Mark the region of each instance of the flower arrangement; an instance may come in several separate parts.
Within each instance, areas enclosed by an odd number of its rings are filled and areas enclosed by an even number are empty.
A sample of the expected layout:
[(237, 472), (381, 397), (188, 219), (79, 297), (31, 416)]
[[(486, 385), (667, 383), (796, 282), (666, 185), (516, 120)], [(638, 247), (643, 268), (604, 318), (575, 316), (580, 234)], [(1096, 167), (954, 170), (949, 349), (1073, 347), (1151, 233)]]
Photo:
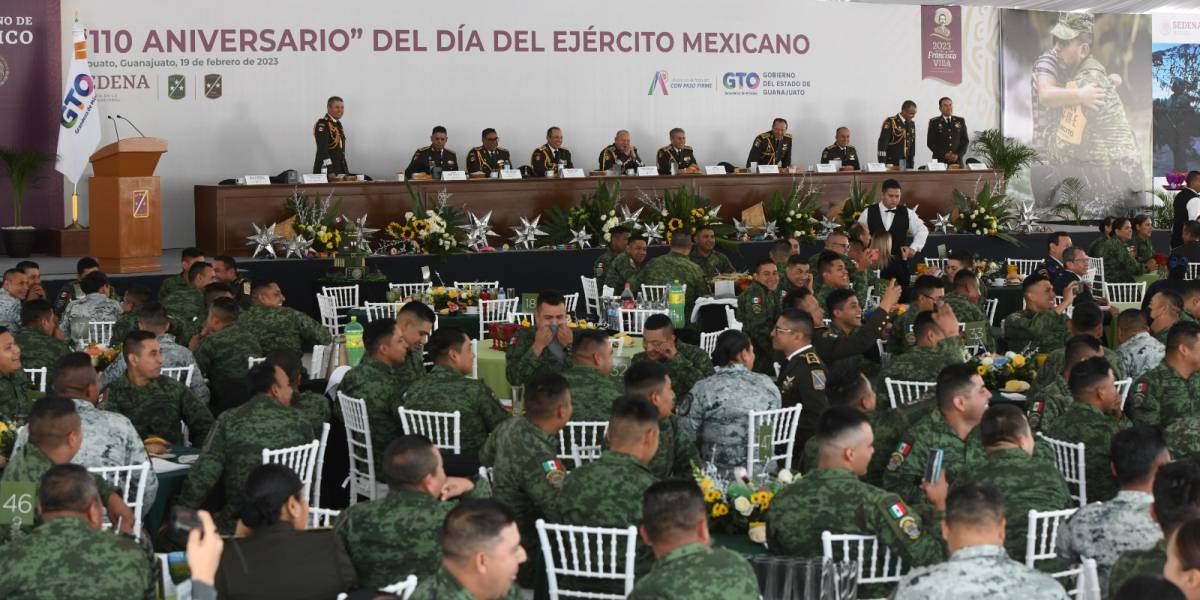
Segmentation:
[(338, 217), (341, 211), (342, 200), (333, 198), (332, 193), (322, 199), (317, 194), (305, 195), (295, 190), (285, 201), (285, 213), (292, 216), (291, 226), (294, 233), (312, 241), (311, 253), (321, 256), (335, 255), (342, 243), (342, 233)]
[(119, 353), (119, 349), (93, 343), (88, 345), (84, 351), (90, 358), (93, 365), (98, 371), (103, 371), (115, 360)]
[(975, 269), (978, 277), (982, 280), (1005, 276), (1005, 267), (998, 262), (976, 257), (975, 262)]
[(406, 212), (402, 221), (389, 223), (385, 228), (388, 238), (379, 248), (393, 255), (409, 253), (418, 253), (439, 255), (444, 259), (449, 253), (462, 251), (462, 236), (459, 232), (466, 219), (461, 209), (447, 205), (444, 201), (450, 194), (439, 193), (439, 203), (437, 207), (428, 207), (422, 194), (418, 193), (410, 184), (406, 183), (412, 210)]
[(875, 203), (877, 185), (873, 184), (869, 190), (865, 190), (856, 177), (852, 181), (850, 194), (842, 205), (837, 216), (837, 220), (840, 226), (847, 229), (857, 223), (862, 214), (870, 205)]
[(823, 232), (820, 209), (818, 199), (821, 193), (820, 187), (808, 184), (805, 178), (794, 184), (786, 196), (776, 191), (763, 205), (766, 222), (776, 224), (778, 237), (784, 239), (795, 238), (801, 245), (816, 241), (819, 234)]
[(0, 456), (7, 457), (11, 456), (19, 430), (19, 424), (14, 421), (8, 421), (0, 420)]
[(622, 223), (617, 211), (620, 200), (620, 183), (615, 181), (611, 186), (601, 180), (593, 194), (583, 194), (580, 206), (571, 208), (565, 211), (558, 207), (550, 207), (542, 213), (542, 223), (548, 235), (545, 239), (545, 244), (554, 245), (570, 243), (574, 238), (573, 231), (586, 230), (590, 237), (589, 242), (597, 245), (606, 244), (611, 240), (611, 229)]
[(436, 312), (442, 315), (451, 315), (466, 311), (468, 307), (477, 306), (480, 296), (470, 289), (461, 289), (450, 287), (439, 287), (431, 289), (430, 296), (430, 303)]
[(1009, 199), (1002, 193), (993, 193), (993, 185), (989, 182), (978, 187), (974, 196), (968, 196), (955, 189), (953, 194), (956, 206), (957, 216), (954, 224), (958, 232), (992, 236), (1017, 246), (1023, 245), (1006, 231), (1012, 229), (1015, 219)]
[(693, 475), (704, 496), (710, 529), (720, 533), (745, 534), (755, 543), (766, 544), (766, 517), (774, 496), (796, 478), (788, 469), (782, 469), (775, 478), (763, 477), (760, 483), (751, 482), (744, 469), (739, 468), (735, 474), (735, 479), (722, 489), (712, 476), (703, 472), (699, 467), (692, 464)]
[(977, 357), (971, 357), (967, 362), (972, 365), (983, 379), (986, 387), (992, 390), (1015, 393), (1022, 393), (1028, 391), (1037, 374), (1037, 367), (1045, 360), (1041, 357), (1009, 351), (1003, 355), (985, 355)]
[(722, 221), (718, 213), (720, 207), (713, 207), (709, 199), (700, 195), (698, 190), (690, 190), (681, 185), (677, 190), (664, 192), (663, 200), (665, 232), (665, 242), (669, 244), (674, 233), (683, 232), (694, 235), (701, 226), (712, 227), (719, 244), (733, 245), (731, 239), (735, 234), (733, 226)]

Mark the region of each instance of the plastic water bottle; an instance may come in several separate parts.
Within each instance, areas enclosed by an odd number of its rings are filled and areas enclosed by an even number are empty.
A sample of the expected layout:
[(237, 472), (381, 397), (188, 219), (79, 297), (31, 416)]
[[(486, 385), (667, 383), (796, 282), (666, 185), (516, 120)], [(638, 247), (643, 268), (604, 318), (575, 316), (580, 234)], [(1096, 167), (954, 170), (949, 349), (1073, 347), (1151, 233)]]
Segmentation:
[(673, 324), (675, 328), (684, 328), (686, 321), (685, 309), (686, 305), (686, 297), (683, 285), (682, 286), (678, 280), (674, 280), (668, 287), (667, 291), (668, 301), (668, 311)]
[(357, 322), (356, 316), (351, 316), (350, 320), (345, 329), (345, 346), (349, 365), (353, 367), (358, 365), (365, 353), (365, 349), (363, 339), (363, 326)]
[(624, 287), (621, 297), (620, 296), (622, 308), (627, 309), (636, 309), (637, 305), (636, 301), (631, 290), (630, 284), (627, 282)]
[(620, 312), (621, 305), (619, 301), (615, 298), (607, 303), (607, 323), (610, 329), (619, 329), (620, 325)]

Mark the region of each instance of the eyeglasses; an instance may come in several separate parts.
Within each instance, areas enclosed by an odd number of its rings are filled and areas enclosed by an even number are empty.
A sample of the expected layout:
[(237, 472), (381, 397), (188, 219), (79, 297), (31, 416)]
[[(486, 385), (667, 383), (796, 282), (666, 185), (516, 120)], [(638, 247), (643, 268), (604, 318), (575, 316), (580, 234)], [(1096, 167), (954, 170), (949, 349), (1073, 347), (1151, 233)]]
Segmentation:
[(773, 332), (786, 333), (792, 333), (797, 332), (797, 330), (788, 328), (783, 328), (777, 326), (773, 328)]
[(922, 294), (922, 296), (927, 298), (935, 302), (945, 301), (944, 300), (945, 296), (944, 295), (940, 296), (934, 296), (926, 294)]

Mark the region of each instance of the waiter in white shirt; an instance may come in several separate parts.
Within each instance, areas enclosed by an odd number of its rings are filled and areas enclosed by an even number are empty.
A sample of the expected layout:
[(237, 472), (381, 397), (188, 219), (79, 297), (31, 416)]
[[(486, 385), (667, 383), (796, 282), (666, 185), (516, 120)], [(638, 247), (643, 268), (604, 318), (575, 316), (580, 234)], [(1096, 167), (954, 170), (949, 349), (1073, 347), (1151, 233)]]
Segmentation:
[[(905, 289), (911, 283), (907, 261), (922, 250), (928, 235), (928, 229), (915, 211), (901, 203), (901, 184), (896, 179), (888, 179), (883, 182), (881, 201), (868, 207), (859, 218), (859, 222), (867, 226), (872, 236), (888, 233), (891, 238), (893, 259), (885, 273), (880, 273), (883, 280), (894, 278)], [(912, 235), (912, 243), (907, 243), (908, 235)]]
[(1180, 246), (1184, 243), (1183, 236), (1183, 224), (1187, 221), (1193, 221), (1200, 217), (1200, 195), (1196, 194), (1200, 186), (1200, 171), (1193, 170), (1188, 173), (1185, 180), (1183, 189), (1177, 193), (1173, 200), (1174, 224), (1171, 239), (1172, 248)]

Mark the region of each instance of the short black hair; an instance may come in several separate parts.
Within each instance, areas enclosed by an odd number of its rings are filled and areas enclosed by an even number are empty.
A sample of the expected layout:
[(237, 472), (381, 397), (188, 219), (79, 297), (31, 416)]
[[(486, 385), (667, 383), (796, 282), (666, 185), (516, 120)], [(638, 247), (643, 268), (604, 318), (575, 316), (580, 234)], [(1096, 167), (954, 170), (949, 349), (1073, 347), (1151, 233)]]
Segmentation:
[(751, 348), (751, 341), (748, 335), (740, 330), (728, 329), (718, 334), (711, 357), (714, 366), (728, 366), (744, 351)]
[(649, 243), (646, 237), (639, 233), (634, 232), (629, 236), (628, 243), (631, 247), (634, 243), (638, 242)]
[(327, 100), (327, 109), (332, 106), (336, 102), (345, 102), (341, 97), (334, 95), (336, 96), (330, 96)]
[(769, 258), (765, 258), (757, 261), (753, 264), (752, 270), (752, 274), (757, 274), (762, 266), (776, 266), (775, 262)]
[(188, 247), (183, 249), (181, 253), (181, 259), (188, 259), (203, 258), (205, 255), (203, 251), (196, 247)]
[(1189, 321), (1179, 321), (1170, 328), (1167, 336), (1166, 351), (1169, 354), (1174, 354), (1181, 345), (1193, 345), (1200, 334), (1200, 324)]
[(1176, 313), (1182, 312), (1184, 303), (1183, 298), (1178, 292), (1172, 289), (1163, 288), (1155, 292), (1155, 294), (1149, 298), (1152, 299), (1156, 296), (1161, 296), (1165, 302), (1167, 302)]
[(52, 377), (50, 388), (53, 393), (67, 397), (82, 397), (76, 395), (84, 391), (93, 383), (98, 384), (97, 374), (89, 356), (82, 352), (70, 352), (59, 358), (50, 370)]
[(675, 479), (656, 482), (644, 491), (642, 509), (642, 524), (649, 538), (656, 542), (665, 540), (670, 536), (689, 532), (701, 521), (706, 519), (706, 510), (702, 492), (693, 480)]
[(913, 322), (913, 331), (914, 339), (919, 341), (925, 338), (929, 333), (938, 331), (940, 328), (938, 324), (935, 320), (933, 311), (921, 311), (915, 318)]
[(214, 316), (222, 322), (227, 324), (236, 322), (239, 318), (240, 310), (238, 303), (231, 298), (222, 297), (214, 300), (209, 309), (209, 314)]
[(1006, 502), (1002, 494), (994, 487), (985, 483), (968, 482), (956, 485), (951, 488), (946, 499), (945, 523), (950, 526), (964, 525), (978, 527), (995, 526), (1004, 518)]
[(924, 295), (929, 295), (935, 290), (944, 290), (945, 286), (945, 282), (939, 277), (935, 277), (931, 275), (922, 275), (917, 278), (912, 287), (914, 297)]
[(556, 373), (544, 373), (536, 376), (526, 384), (524, 394), (524, 401), (526, 413), (529, 417), (536, 419), (542, 419), (550, 417), (559, 406), (570, 398), (568, 381), (561, 375)]
[(993, 446), (1003, 442), (1016, 443), (1018, 437), (1030, 437), (1031, 433), (1029, 425), (1023, 411), (1014, 405), (1008, 404), (996, 404), (988, 408), (984, 413), (979, 426), (982, 444), (986, 447)]
[(40, 476), (37, 490), (38, 504), (42, 513), (64, 512), (83, 513), (95, 502), (99, 502), (99, 495), (94, 477), (84, 466), (72, 463), (66, 463), (53, 466)]
[(148, 301), (141, 306), (137, 311), (137, 318), (140, 327), (145, 327), (147, 331), (167, 328), (170, 322), (167, 312), (164, 306), (157, 301)]
[(204, 301), (206, 305), (211, 305), (217, 298), (224, 297), (232, 298), (236, 296), (235, 290), (227, 283), (217, 281), (213, 281), (205, 286), (203, 290)]
[(607, 334), (595, 329), (589, 329), (580, 332), (574, 340), (572, 355), (573, 358), (582, 359), (586, 358), (589, 359), (598, 351), (605, 346), (611, 347)]
[(651, 331), (667, 330), (667, 335), (673, 335), (675, 331), (673, 323), (671, 319), (667, 314), (656, 313), (647, 317), (644, 322), (643, 329)]
[(815, 324), (810, 314), (797, 308), (788, 307), (781, 310), (779, 317), (795, 327), (810, 340), (813, 338), (813, 333), (815, 328)]
[(268, 353), (265, 357), (265, 362), (273, 365), (281, 369), (289, 379), (289, 381), (297, 381), (301, 378), (302, 372), (301, 357), (295, 352), (289, 349), (283, 348), (278, 348)]
[(788, 124), (787, 120), (781, 117), (777, 117), (773, 119), (772, 124), (772, 128), (775, 124), (782, 123), (786, 126)]
[(858, 400), (863, 394), (869, 382), (864, 374), (859, 370), (848, 365), (832, 368), (826, 387), (827, 397), (832, 405), (848, 404)]
[(816, 438), (818, 444), (824, 445), (835, 440), (850, 431), (860, 429), (863, 424), (870, 424), (868, 417), (857, 409), (845, 404), (831, 407), (821, 414), (817, 427)]
[(670, 129), (669, 133), (669, 137), (673, 138), (677, 133), (685, 133), (685, 130), (681, 128), (677, 127)]
[(419, 322), (434, 323), (436, 316), (431, 308), (423, 302), (414, 300), (404, 304), (399, 310), (397, 316), (397, 320), (410, 319)]
[(912, 108), (916, 108), (917, 106), (915, 102), (911, 100), (905, 100), (902, 104), (901, 110), (906, 110)]
[(1144, 574), (1129, 578), (1113, 596), (1111, 600), (1143, 600), (1147, 599), (1162, 600), (1186, 600), (1186, 595), (1173, 583), (1164, 579), (1161, 575), (1154, 575)]
[(1120, 430), (1113, 438), (1110, 445), (1110, 459), (1118, 481), (1122, 486), (1142, 480), (1150, 475), (1158, 458), (1168, 449), (1163, 433), (1157, 427), (1142, 425)]
[(36, 400), (32, 405), (27, 426), (29, 443), (41, 449), (54, 448), (60, 447), (72, 431), (79, 431), (81, 427), (80, 417), (73, 401), (65, 397), (56, 395), (49, 395)]
[(221, 255), (214, 257), (213, 263), (219, 262), (223, 263), (226, 267), (226, 268), (236, 270), (237, 267), (236, 260), (232, 257), (228, 255)]
[(1200, 222), (1194, 221), (1189, 221), (1184, 224), (1184, 231), (1188, 233), (1192, 238), (1200, 239)]
[(1112, 216), (1106, 216), (1098, 222), (1098, 228), (1102, 235), (1104, 234), (1106, 230), (1110, 231), (1114, 224), (1116, 219)]
[(80, 290), (86, 294), (97, 293), (105, 286), (109, 284), (108, 277), (104, 272), (98, 270), (89, 273), (80, 280)]
[(559, 291), (551, 289), (541, 291), (538, 295), (535, 306), (535, 310), (544, 305), (558, 306), (565, 304), (565, 298)]
[(975, 368), (965, 363), (947, 365), (940, 371), (937, 378), (936, 395), (938, 407), (946, 410), (952, 406), (954, 397), (966, 394), (968, 389), (971, 385), (973, 377), (978, 375)]
[(13, 267), (25, 274), (29, 269), (39, 269), (40, 271), (40, 266), (36, 262), (29, 260), (21, 260)]
[(890, 178), (883, 181), (881, 189), (883, 193), (891, 189), (901, 189), (900, 182), (895, 179)]
[[(788, 267), (798, 265), (809, 266), (810, 264), (807, 259), (799, 254), (795, 254), (789, 256), (786, 262), (785, 268)], [(769, 259), (765, 259), (769, 262), (774, 262)], [(760, 265), (763, 261), (759, 261)]]
[(561, 130), (561, 128), (557, 126), (550, 126), (546, 131), (546, 137), (550, 137), (555, 130)]
[(270, 463), (256, 466), (248, 475), (245, 486), (245, 495), (240, 514), (240, 521), (249, 528), (266, 527), (279, 522), (281, 510), (290, 498), (301, 499), (304, 488), (303, 482), (291, 468), (282, 464)]
[(42, 299), (32, 299), (22, 303), (20, 311), (20, 322), (23, 327), (28, 327), (33, 323), (49, 315), (53, 314), (53, 308), (49, 301)]
[(76, 264), (76, 271), (78, 275), (82, 275), (83, 272), (90, 269), (100, 269), (100, 266), (98, 262), (94, 257), (86, 256), (79, 259)]
[(1068, 382), (1068, 386), (1072, 395), (1077, 397), (1094, 388), (1112, 373), (1112, 368), (1110, 364), (1104, 357), (1096, 356), (1082, 361), (1071, 368), (1071, 373)]
[(1069, 339), (1064, 350), (1064, 369), (1068, 369), (1072, 367), (1076, 364), (1088, 358), (1096, 356), (1102, 356), (1102, 348), (1100, 340), (1089, 334), (1079, 334)]
[(505, 505), (492, 499), (468, 499), (462, 501), (447, 514), (439, 533), (439, 540), (444, 556), (453, 560), (463, 561), (468, 560), (477, 552), (485, 551), (493, 547), (504, 529), (517, 522), (515, 514)]
[(1102, 327), (1104, 322), (1103, 312), (1097, 304), (1093, 302), (1085, 302), (1074, 306), (1071, 318), (1071, 323), (1075, 332), (1080, 333), (1092, 331), (1099, 327)]
[(840, 256), (836, 253), (828, 250), (822, 250), (818, 257), (817, 266), (818, 272), (822, 273), (828, 269), (834, 266), (842, 260)]
[(636, 394), (625, 394), (613, 400), (609, 425), (606, 434), (610, 444), (620, 445), (637, 441), (647, 427), (658, 427), (659, 411), (645, 396)]
[(828, 295), (826, 299), (826, 309), (831, 316), (835, 310), (841, 310), (848, 301), (852, 298), (856, 298), (854, 291), (850, 289), (834, 289)]
[(1047, 238), (1047, 251), (1053, 245), (1061, 245), (1061, 238), (1070, 238), (1070, 233), (1063, 231), (1056, 231), (1049, 234)]
[(1050, 282), (1050, 280), (1046, 277), (1036, 273), (1025, 278), (1022, 282), (1022, 294), (1027, 294), (1033, 286), (1042, 282)]
[(1145, 330), (1148, 326), (1144, 312), (1136, 308), (1131, 308), (1123, 310), (1119, 314), (1117, 320), (1118, 327), (1126, 330), (1130, 329)]
[(446, 127), (440, 125), (436, 125), (438, 126), (434, 126), (431, 132), (431, 135), (435, 135), (439, 133), (448, 134)]
[(470, 337), (462, 328), (449, 326), (438, 328), (430, 337), (425, 347), (425, 352), (428, 359), (435, 361), (447, 356), (451, 350), (458, 350), (470, 342)]
[(123, 341), (122, 349), (122, 353), (128, 364), (130, 356), (141, 354), (143, 343), (156, 339), (155, 333), (143, 330), (134, 330), (127, 334)]
[(639, 361), (629, 366), (624, 374), (624, 385), (626, 394), (639, 394), (648, 396), (652, 393), (661, 389), (668, 381), (669, 372), (666, 366), (656, 361)]
[(395, 490), (415, 487), (427, 476), (435, 473), (438, 465), (433, 443), (423, 435), (401, 435), (387, 445), (383, 459), (383, 476), (389, 488)]
[(132, 284), (125, 290), (124, 298), (132, 303), (135, 309), (143, 305), (151, 299), (153, 295), (149, 288), (141, 284)]
[(1152, 487), (1155, 516), (1165, 537), (1169, 537), (1184, 521), (1200, 516), (1200, 463), (1194, 458), (1185, 458), (1165, 464), (1157, 471)]
[(1127, 217), (1120, 216), (1118, 217), (1114, 217), (1112, 224), (1113, 231), (1123, 228), (1125, 224), (1131, 223), (1131, 220)]
[(963, 289), (971, 282), (977, 282), (978, 278), (974, 271), (965, 268), (958, 271), (955, 275), (952, 282), (955, 289)]
[(386, 317), (373, 320), (367, 323), (363, 329), (363, 338), (364, 350), (368, 356), (373, 356), (378, 350), (380, 346), (385, 344), (390, 343), (392, 336), (396, 334), (396, 320)]
[(496, 133), (496, 129), (489, 127), (482, 130), (481, 135), (481, 140), (485, 140), (489, 134)]
[(202, 261), (195, 261), (189, 268), (187, 274), (187, 278), (189, 282), (194, 282), (203, 272), (207, 268), (213, 268), (210, 263)]
[(276, 365), (269, 362), (262, 362), (249, 369), (247, 377), (251, 394), (269, 394), (276, 382), (275, 377), (275, 373)]

